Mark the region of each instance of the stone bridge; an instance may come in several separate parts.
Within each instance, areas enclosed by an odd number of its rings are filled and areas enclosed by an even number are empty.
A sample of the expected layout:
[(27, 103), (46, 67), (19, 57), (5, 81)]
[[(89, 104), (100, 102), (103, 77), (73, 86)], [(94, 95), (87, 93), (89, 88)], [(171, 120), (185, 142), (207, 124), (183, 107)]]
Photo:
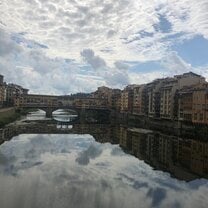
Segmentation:
[(42, 110), (46, 112), (46, 117), (52, 117), (52, 113), (57, 110), (60, 109), (67, 109), (75, 111), (78, 115), (79, 117), (81, 113), (83, 113), (87, 111), (92, 111), (96, 112), (100, 111), (104, 112), (108, 112), (111, 110), (107, 107), (107, 103), (105, 99), (89, 98), (81, 98), (73, 99), (69, 97), (71, 96), (60, 96), (44, 95), (40, 95), (28, 94), (16, 99), (15, 104), (16, 107), (22, 109), (38, 109)]

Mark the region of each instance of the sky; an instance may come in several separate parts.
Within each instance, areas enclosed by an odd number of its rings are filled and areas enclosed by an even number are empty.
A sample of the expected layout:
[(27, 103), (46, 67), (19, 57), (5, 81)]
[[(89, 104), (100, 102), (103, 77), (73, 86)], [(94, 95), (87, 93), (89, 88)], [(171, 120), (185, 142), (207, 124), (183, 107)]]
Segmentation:
[(0, 74), (4, 74), (6, 82), (15, 83), (30, 89), (30, 93), (51, 94), (68, 94), (80, 92), (91, 92), (104, 85), (109, 87), (122, 89), (129, 84), (140, 84), (147, 83), (157, 78), (165, 77), (192, 71), (203, 76), (208, 80), (208, 0), (90, 0), (0, 0)]

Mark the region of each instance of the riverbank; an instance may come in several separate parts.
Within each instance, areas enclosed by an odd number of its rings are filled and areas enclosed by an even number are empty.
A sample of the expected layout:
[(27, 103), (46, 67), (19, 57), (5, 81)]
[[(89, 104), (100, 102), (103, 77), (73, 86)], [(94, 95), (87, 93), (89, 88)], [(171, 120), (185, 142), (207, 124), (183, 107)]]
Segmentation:
[(32, 110), (25, 110), (19, 111), (17, 110), (13, 107), (9, 108), (6, 108), (0, 109), (0, 128), (2, 128), (6, 125), (15, 121), (21, 118), (21, 116), (27, 115), (26, 114), (30, 111)]
[(0, 128), (4, 127), (5, 125), (10, 123), (16, 120), (17, 118), (18, 120), (19, 114), (15, 112), (15, 108), (2, 108), (4, 109), (0, 109)]

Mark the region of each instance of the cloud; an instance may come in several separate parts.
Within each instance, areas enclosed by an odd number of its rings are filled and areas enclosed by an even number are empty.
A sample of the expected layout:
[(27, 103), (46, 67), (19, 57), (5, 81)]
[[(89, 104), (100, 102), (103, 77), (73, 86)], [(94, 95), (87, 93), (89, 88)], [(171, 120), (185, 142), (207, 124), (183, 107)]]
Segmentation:
[(161, 60), (161, 64), (165, 69), (169, 70), (169, 73), (173, 75), (176, 74), (180, 74), (188, 71), (192, 71), (193, 70), (193, 66), (192, 68), (191, 64), (186, 63), (177, 53), (173, 51), (173, 52), (170, 53), (165, 57)]
[(116, 156), (124, 156), (125, 155), (122, 149), (118, 146), (117, 146), (113, 148), (111, 152), (111, 155)]
[[(26, 38), (31, 39), (48, 46), (50, 50), (51, 55), (57, 54), (67, 56), (69, 52), (72, 58), (79, 59), (79, 53), (85, 48), (91, 48), (97, 53), (103, 49), (111, 47), (114, 52), (111, 57), (105, 53), (105, 61), (110, 62), (112, 58), (116, 60), (128, 58), (129, 59), (148, 59), (147, 55), (153, 58), (150, 51), (146, 52), (142, 50), (140, 56), (137, 52), (144, 47), (146, 43), (143, 45), (144, 40), (134, 44), (127, 46), (124, 39), (133, 40), (140, 31), (154, 32), (154, 28), (153, 25), (158, 23), (158, 18), (156, 10), (157, 4), (150, 0), (148, 0), (144, 5), (142, 1), (129, 0), (131, 1), (121, 0), (117, 1), (116, 3), (112, 0), (107, 1), (103, 0), (98, 1), (94, 0), (85, 2), (71, 0), (62, 2), (60, 1), (22, 0), (24, 1), (17, 0), (14, 4), (9, 1), (4, 0), (1, 7), (5, 9), (0, 17), (12, 32), (26, 32)], [(158, 43), (158, 47), (151, 47), (151, 50), (162, 46)], [(150, 45), (154, 39), (148, 41)]]
[(3, 57), (13, 53), (15, 53), (13, 54), (21, 52), (21, 47), (9, 38), (9, 34), (7, 34), (4, 30), (0, 28), (0, 57)]
[(10, 34), (1, 29), (1, 33), (0, 40), (1, 44), (0, 51), (0, 73), (4, 75), (7, 82), (12, 82), (23, 86), (29, 89), (31, 93), (56, 94), (66, 94), (78, 92), (90, 92), (94, 90), (99, 86), (105, 84), (102, 80), (87, 74), (81, 77), (82, 73), (82, 70), (79, 65), (72, 60), (59, 57), (54, 58), (47, 55), (47, 49), (37, 42), (30, 41), (25, 39), (25, 34)]
[[(168, 174), (161, 171), (155, 170), (143, 161), (125, 153), (119, 155), (118, 146), (107, 144), (97, 144), (92, 137), (88, 135), (78, 135), (74, 134), (60, 135), (26, 135), (22, 134), (11, 141), (4, 144), (1, 149), (1, 156), (4, 160), (0, 162), (0, 183), (2, 188), (0, 190), (0, 199), (4, 207), (17, 207), (17, 200), (21, 204), (26, 201), (28, 205), (39, 207), (44, 207), (45, 204), (52, 204), (57, 208), (60, 204), (60, 197), (64, 207), (69, 206), (69, 200), (73, 207), (130, 207), (134, 208), (138, 207), (138, 201), (142, 201), (143, 207), (159, 207), (163, 208), (168, 207), (196, 207), (200, 205), (207, 208), (207, 198), (208, 184), (206, 179), (200, 179), (189, 182), (181, 181), (173, 178)], [(77, 155), (85, 154), (91, 161), (87, 166), (78, 165), (75, 161)], [(56, 186), (55, 193), (50, 191)], [(40, 201), (33, 200), (35, 195)], [(70, 151), (66, 153), (63, 149)], [(114, 150), (116, 154), (111, 155)]]
[(194, 35), (199, 34), (204, 36), (204, 38), (208, 39), (208, 20), (207, 22), (208, 14), (208, 4), (207, 0), (191, 0), (193, 1), (185, 0), (178, 1), (176, 0), (170, 0), (172, 1), (168, 1), (164, 2), (163, 6), (161, 9), (161, 13), (166, 14), (166, 17), (171, 24), (172, 24), (172, 28), (173, 32), (181, 32)]
[[(67, 94), (81, 91), (88, 92), (95, 90), (100, 85), (107, 85), (110, 87), (121, 88), (130, 83), (142, 83), (150, 81), (155, 78), (175, 73), (179, 73), (192, 70), (207, 76), (207, 67), (205, 66), (194, 68), (183, 60), (176, 52), (172, 51), (172, 47), (196, 36), (200, 35), (208, 40), (208, 9), (207, 0), (194, 0), (190, 1), (186, 0), (160, 0), (156, 1), (150, 0), (128, 0), (99, 0), (81, 1), (69, 0), (65, 1), (55, 0), (18, 0), (12, 1), (2, 0), (0, 7), (0, 72), (5, 75), (6, 79), (10, 82), (14, 82), (21, 84), (37, 93)], [(155, 61), (161, 63), (161, 69), (154, 70), (150, 73), (148, 69), (142, 73), (138, 71), (133, 71), (130, 65), (126, 64), (131, 61), (148, 62)], [(73, 60), (67, 63), (67, 59)]]
[[(2, 39), (2, 51), (5, 55), (0, 57), (0, 72), (4, 75), (7, 82), (11, 82), (19, 84), (29, 89), (31, 93), (56, 94), (66, 94), (78, 92), (90, 92), (96, 90), (97, 86), (106, 85), (113, 87), (122, 87), (129, 82), (126, 67), (118, 69), (119, 68), (112, 68), (107, 66), (105, 61), (99, 56), (95, 55), (93, 50), (89, 49), (86, 49), (81, 52), (81, 56), (90, 67), (89, 69), (91, 74), (84, 72), (80, 64), (75, 62), (74, 60), (66, 59), (59, 57), (54, 58), (47, 55), (48, 49), (37, 42), (35, 42), (25, 39), (25, 33), (14, 34), (10, 35), (2, 30), (3, 37)], [(3, 50), (5, 48), (9, 50)]]
[(167, 193), (166, 193), (167, 191), (165, 189), (161, 188), (158, 188), (154, 189), (150, 189), (147, 194), (147, 196), (152, 198), (152, 207), (159, 207), (164, 199), (166, 198)]
[(95, 56), (95, 54), (93, 50), (91, 49), (84, 49), (81, 53), (81, 55), (88, 64), (96, 71), (94, 71), (95, 75), (96, 73), (104, 79), (106, 83), (106, 85), (111, 87), (118, 88), (116, 87), (120, 88), (128, 84), (129, 84), (128, 69), (128, 65), (122, 62), (123, 61), (118, 61), (114, 63), (115, 67), (111, 67), (107, 66), (105, 60), (103, 59), (99, 56)]
[[(163, 77), (164, 76), (173, 76), (177, 74), (180, 74), (192, 71), (203, 76), (208, 80), (208, 65), (206, 65), (198, 67), (194, 67), (189, 63), (188, 63), (184, 60), (174, 51), (173, 51), (169, 53), (168, 53), (166, 57), (164, 57), (161, 61), (161, 66), (166, 70), (162, 72)], [(159, 78), (159, 75), (158, 76)]]
[[(208, 37), (207, 20), (208, 13), (206, 0), (191, 0), (193, 1), (183, 0), (179, 1), (175, 0), (162, 0), (156, 1), (150, 0), (146, 0), (144, 5), (143, 0), (119, 0), (115, 2), (112, 0), (93, 0), (84, 2), (71, 0), (65, 1), (19, 0), (14, 2), (2, 0), (2, 11), (0, 18), (7, 25), (9, 30), (14, 32), (27, 32), (26, 37), (47, 45), (50, 49), (49, 53), (52, 55), (57, 54), (67, 56), (70, 50), (71, 58), (79, 59), (80, 52), (85, 48), (92, 48), (99, 56), (98, 52), (111, 47), (113, 52), (111, 55), (104, 53), (106, 62), (114, 61), (127, 59), (144, 61), (149, 60), (157, 60), (163, 57), (173, 42), (199, 34), (203, 35), (206, 39)], [(169, 36), (180, 34), (178, 38), (170, 41)]]
[(129, 76), (128, 72), (126, 71), (120, 71), (122, 70), (115, 69), (115, 70), (111, 72), (111, 71), (106, 73), (105, 75), (106, 83), (109, 86), (116, 88), (121, 88), (129, 84), (130, 83)]
[(91, 145), (88, 149), (80, 153), (79, 157), (76, 158), (76, 162), (77, 162), (81, 165), (88, 165), (90, 161), (90, 159), (94, 159), (101, 155), (102, 151), (102, 149), (97, 145), (98, 146), (92, 145)]
[(93, 67), (93, 69), (98, 70), (96, 69), (105, 68), (106, 66), (106, 64), (104, 60), (98, 56), (95, 56), (94, 51), (91, 49), (85, 49), (80, 53), (82, 57), (83, 57), (85, 61)]
[(116, 68), (121, 69), (122, 71), (122, 69), (126, 70), (129, 69), (129, 65), (121, 61), (117, 61), (113, 64), (115, 64)]

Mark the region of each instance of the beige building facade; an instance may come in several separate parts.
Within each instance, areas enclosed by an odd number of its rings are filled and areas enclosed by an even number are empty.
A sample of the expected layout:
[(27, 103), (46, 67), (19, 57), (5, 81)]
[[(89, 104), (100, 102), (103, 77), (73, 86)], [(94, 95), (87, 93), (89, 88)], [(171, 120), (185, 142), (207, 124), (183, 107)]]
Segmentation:
[(185, 73), (181, 75), (174, 76), (174, 78), (166, 78), (163, 82), (163, 84), (160, 90), (160, 118), (175, 120), (178, 119), (178, 111), (179, 113), (178, 104), (179, 106), (177, 95), (176, 93), (185, 87), (190, 87), (194, 85), (199, 85), (206, 82), (204, 77), (201, 76), (191, 72), (187, 73)]
[(133, 94), (133, 114), (138, 115), (145, 115), (146, 99), (145, 85), (141, 85), (139, 86), (135, 88), (134, 87)]
[(193, 106), (193, 88), (189, 87), (191, 88), (185, 88), (181, 90), (180, 89), (178, 100), (178, 119), (181, 121), (192, 122)]
[(208, 86), (207, 84), (200, 87), (194, 89), (193, 94), (193, 104), (192, 121), (193, 123), (204, 124), (208, 124)]

